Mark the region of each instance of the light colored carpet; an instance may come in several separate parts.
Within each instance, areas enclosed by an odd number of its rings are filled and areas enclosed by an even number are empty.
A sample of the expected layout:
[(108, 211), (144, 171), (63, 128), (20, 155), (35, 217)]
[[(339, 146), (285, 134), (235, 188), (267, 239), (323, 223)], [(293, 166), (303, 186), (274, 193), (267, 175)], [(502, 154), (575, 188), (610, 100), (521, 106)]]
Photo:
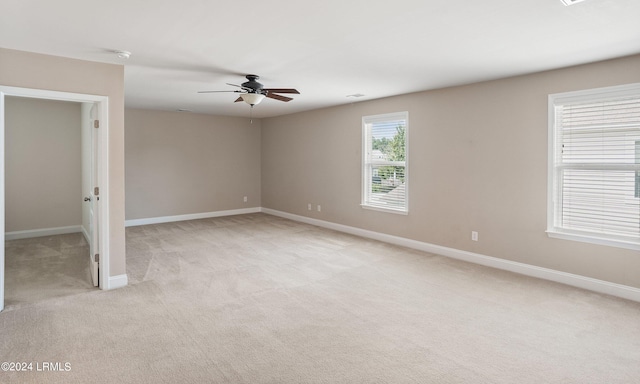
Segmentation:
[(500, 383), (638, 383), (640, 376), (640, 304), (319, 228), (263, 214), (247, 215), (127, 228), (128, 272), (132, 285), (113, 291), (95, 291), (20, 307), (0, 313), (0, 361), (70, 362), (70, 372), (0, 372), (0, 382), (53, 383)]
[(89, 249), (88, 244), (81, 233), (69, 234), (5, 241), (5, 307), (10, 310), (22, 306), (37, 303), (53, 298), (67, 296), (94, 290), (91, 280), (89, 265)]

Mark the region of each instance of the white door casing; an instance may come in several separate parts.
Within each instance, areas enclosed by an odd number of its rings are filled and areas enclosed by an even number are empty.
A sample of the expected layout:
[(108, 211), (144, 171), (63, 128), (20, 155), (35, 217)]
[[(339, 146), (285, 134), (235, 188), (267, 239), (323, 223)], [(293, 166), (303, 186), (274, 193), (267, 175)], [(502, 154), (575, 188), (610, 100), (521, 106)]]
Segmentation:
[[(108, 142), (108, 96), (103, 96), (73, 93), (4, 86), (0, 85), (0, 169), (2, 173), (0, 180), (0, 242), (4, 245), (5, 238), (5, 227), (4, 223), (5, 209), (4, 162), (5, 145), (4, 141), (5, 131), (5, 96), (13, 96), (79, 102), (95, 103), (96, 114), (101, 118), (99, 129), (92, 130), (98, 151), (90, 157), (95, 158), (95, 169), (92, 163), (92, 171), (95, 175), (94, 184), (100, 188), (99, 199), (92, 200), (92, 208), (97, 215), (94, 215), (96, 223), (91, 231), (96, 238), (95, 244), (95, 253), (100, 253), (100, 270), (98, 281), (100, 289), (109, 289), (109, 224), (110, 220), (108, 190), (109, 173)], [(5, 259), (4, 246), (0, 250), (0, 311), (4, 309)]]
[(99, 106), (95, 103), (91, 109), (90, 115), (91, 119), (91, 128), (90, 179), (90, 187), (88, 192), (89, 218), (89, 250), (90, 266), (92, 281), (94, 286), (99, 286), (99, 215), (99, 186), (98, 181), (100, 145), (98, 131), (100, 125)]

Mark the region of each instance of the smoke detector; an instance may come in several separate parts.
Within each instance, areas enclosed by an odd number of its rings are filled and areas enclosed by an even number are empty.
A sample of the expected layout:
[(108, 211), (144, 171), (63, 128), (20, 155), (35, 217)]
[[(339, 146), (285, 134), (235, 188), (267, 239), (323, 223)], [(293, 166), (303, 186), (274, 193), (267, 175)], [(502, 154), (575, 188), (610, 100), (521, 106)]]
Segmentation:
[(127, 51), (126, 51), (116, 50), (118, 51), (114, 51), (118, 58), (123, 59), (129, 59), (130, 55), (131, 57), (131, 52)]
[(560, 0), (565, 6), (568, 6), (581, 2), (586, 0)]

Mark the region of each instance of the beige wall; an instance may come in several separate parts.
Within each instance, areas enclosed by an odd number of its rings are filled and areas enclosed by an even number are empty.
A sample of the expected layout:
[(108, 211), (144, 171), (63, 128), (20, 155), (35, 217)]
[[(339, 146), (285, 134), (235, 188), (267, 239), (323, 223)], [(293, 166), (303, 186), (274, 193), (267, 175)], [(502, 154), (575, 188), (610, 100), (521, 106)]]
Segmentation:
[[(550, 238), (546, 236), (547, 172), (547, 95), (552, 93), (640, 82), (640, 55), (604, 62), (470, 85), (405, 95), (262, 120), (262, 206), (268, 208), (467, 251), (595, 278), (640, 288), (640, 254), (635, 251)], [(394, 112), (409, 111), (409, 214), (405, 216), (366, 210), (360, 207), (361, 181), (361, 116)], [(307, 210), (307, 203), (322, 204), (322, 212)], [(471, 242), (471, 230), (479, 231), (479, 242)]]
[(109, 195), (110, 231), (109, 247), (110, 251), (110, 277), (125, 274), (124, 190), (124, 66), (84, 61), (0, 48), (0, 85), (87, 94), (109, 96)]
[(80, 103), (13, 97), (6, 97), (5, 102), (5, 229), (8, 232), (81, 225), (82, 201), (81, 197), (80, 114)]
[[(126, 129), (125, 139), (126, 181), (126, 220), (260, 207), (260, 120), (254, 120), (252, 124), (248, 118), (224, 117), (186, 113), (127, 109), (125, 113)], [(248, 199), (247, 204), (242, 200), (245, 195)]]

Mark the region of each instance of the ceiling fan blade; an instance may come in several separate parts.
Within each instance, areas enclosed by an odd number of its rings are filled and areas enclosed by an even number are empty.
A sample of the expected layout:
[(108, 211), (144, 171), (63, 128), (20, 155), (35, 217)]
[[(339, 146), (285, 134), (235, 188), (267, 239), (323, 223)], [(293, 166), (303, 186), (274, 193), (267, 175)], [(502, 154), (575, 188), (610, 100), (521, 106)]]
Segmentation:
[(240, 85), (233, 84), (229, 83), (225, 83), (228, 85), (240, 88), (244, 90), (250, 91), (254, 91), (252, 90), (254, 89), (250, 88)]
[(295, 89), (289, 88), (264, 88), (263, 91), (266, 91), (270, 93), (272, 92), (275, 93), (283, 93), (296, 94), (300, 94), (300, 92)]
[(267, 93), (265, 97), (270, 98), (286, 102), (293, 100), (292, 98), (275, 94), (273, 93)]
[(234, 102), (239, 102), (244, 101), (242, 97), (238, 97)]

